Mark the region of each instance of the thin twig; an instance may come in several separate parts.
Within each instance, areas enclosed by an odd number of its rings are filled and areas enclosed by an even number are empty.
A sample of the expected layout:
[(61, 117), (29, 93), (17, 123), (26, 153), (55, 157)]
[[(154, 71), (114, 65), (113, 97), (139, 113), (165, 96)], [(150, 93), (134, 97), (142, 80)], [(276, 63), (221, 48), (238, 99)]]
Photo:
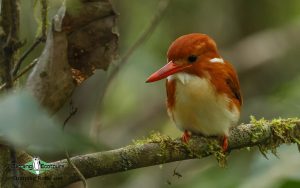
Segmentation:
[(141, 34), (138, 38), (132, 45), (126, 53), (115, 63), (111, 65), (111, 70), (108, 75), (103, 91), (100, 95), (97, 100), (98, 101), (96, 102), (101, 104), (97, 106), (101, 106), (102, 101), (104, 97), (108, 87), (113, 79), (117, 74), (121, 67), (124, 66), (129, 58), (139, 46), (141, 46), (146, 40), (153, 32), (162, 18), (171, 0), (160, 0), (156, 12), (150, 21), (148, 25)]
[(0, 91), (5, 88), (6, 84), (6, 83), (2, 84), (0, 87)]
[(88, 188), (88, 186), (86, 180), (84, 176), (76, 166), (71, 160), (68, 152), (66, 148), (65, 150), (66, 158), (68, 162), (76, 172), (78, 175), (83, 184), (84, 188)]
[(48, 23), (47, 25), (48, 13), (48, 0), (41, 0), (42, 10), (41, 8), (42, 24), (42, 28), (41, 37), (44, 42), (46, 39), (47, 31), (47, 27)]
[(17, 74), (21, 66), (21, 65), (23, 62), (28, 56), (42, 41), (42, 37), (38, 37), (40, 38), (37, 38), (30, 48), (26, 50), (19, 60), (17, 62), (12, 72), (12, 76), (14, 76), (14, 78)]
[[(67, 147), (65, 147), (65, 150), (66, 158), (68, 162), (76, 172), (81, 181), (82, 181), (84, 188), (88, 188), (86, 180), (84, 176), (76, 166), (71, 160), (68, 152)], [(79, 109), (73, 106), (73, 101), (71, 100), (69, 104), (70, 106), (70, 111), (68, 116), (65, 120), (63, 124), (63, 130), (65, 130), (65, 127), (69, 120), (77, 113), (78, 110)]]
[(122, 66), (124, 66), (131, 55), (135, 52), (138, 47), (144, 43), (153, 32), (156, 28), (158, 24), (161, 20), (171, 0), (161, 0), (158, 5), (157, 10), (155, 14), (149, 23), (149, 24), (141, 34), (138, 38), (123, 56), (115, 63), (115, 67), (113, 67), (108, 77), (107, 84), (108, 86), (109, 84), (118, 72)]
[[(173, 171), (172, 177), (176, 176), (178, 179), (182, 177), (183, 177), (177, 170), (177, 169), (181, 163), (183, 161), (178, 161), (176, 166)], [(168, 180), (167, 178), (167, 184), (171, 185), (172, 183), (172, 181), (170, 177)]]
[(182, 177), (182, 176), (177, 170), (178, 166), (182, 163), (181, 162), (180, 160), (173, 171), (173, 176), (176, 176), (178, 179)]
[[(23, 69), (21, 70), (19, 74), (15, 77), (14, 76), (13, 81), (15, 81), (21, 77), (30, 70), (37, 64), (38, 60), (39, 59), (35, 59), (33, 62), (28, 65)], [(6, 84), (6, 83), (2, 84), (0, 87), (0, 91), (5, 88)]]
[(37, 64), (38, 60), (39, 59), (35, 59), (33, 62), (28, 65), (23, 69), (21, 70), (19, 74), (15, 77), (14, 76), (13, 81), (15, 81), (21, 77), (30, 70)]
[(47, 29), (48, 10), (48, 1), (46, 0), (41, 0), (41, 4), (42, 8), (41, 7), (42, 25), (42, 29), (41, 36), (37, 38), (36, 39), (32, 45), (28, 48), (17, 62), (12, 72), (12, 76), (15, 77), (17, 74), (23, 62), (28, 56), (41, 42), (45, 42), (46, 41)]
[(79, 109), (73, 106), (73, 101), (71, 100), (69, 104), (70, 106), (70, 110), (69, 115), (65, 120), (63, 124), (63, 129), (64, 129), (69, 120), (77, 113), (78, 110)]

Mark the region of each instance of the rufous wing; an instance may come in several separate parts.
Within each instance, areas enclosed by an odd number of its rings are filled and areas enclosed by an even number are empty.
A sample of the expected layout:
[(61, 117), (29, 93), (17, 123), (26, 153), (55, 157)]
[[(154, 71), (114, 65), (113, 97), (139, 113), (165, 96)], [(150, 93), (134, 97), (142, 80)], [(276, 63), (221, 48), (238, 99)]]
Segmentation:
[(243, 101), (241, 93), (239, 81), (236, 73), (234, 69), (231, 64), (227, 64), (229, 65), (228, 75), (227, 73), (225, 80), (227, 85), (230, 90), (230, 96), (238, 106), (240, 108), (243, 103)]
[(167, 78), (166, 82), (166, 86), (167, 100), (167, 105), (168, 109), (170, 109), (174, 107), (175, 103), (175, 94), (176, 84), (175, 82), (177, 81), (173, 80), (168, 80)]

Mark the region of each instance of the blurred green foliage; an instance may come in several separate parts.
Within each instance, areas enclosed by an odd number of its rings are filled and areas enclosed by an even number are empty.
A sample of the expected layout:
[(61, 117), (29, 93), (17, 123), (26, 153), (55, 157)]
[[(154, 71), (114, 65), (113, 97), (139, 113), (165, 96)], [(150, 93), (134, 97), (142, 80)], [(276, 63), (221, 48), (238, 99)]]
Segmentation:
[(24, 91), (18, 91), (15, 93), (8, 93), (7, 96), (2, 96), (0, 103), (1, 108), (0, 111), (0, 127), (1, 139), (5, 141), (13, 144), (19, 148), (34, 153), (47, 153), (52, 155), (63, 152), (67, 148), (73, 151), (81, 151), (93, 148), (97, 148), (90, 139), (77, 133), (64, 133), (61, 125), (53, 119), (49, 117), (47, 113), (43, 110), (35, 99), (28, 93)]
[[(141, 138), (146, 135), (152, 130), (160, 131), (172, 137), (177, 137), (181, 134), (168, 118), (165, 107), (165, 90), (163, 81), (152, 84), (144, 84), (145, 79), (154, 71), (166, 63), (166, 52), (170, 43), (180, 35), (195, 32), (205, 33), (214, 38), (222, 52), (231, 52), (231, 56), (224, 54), (224, 58), (233, 63), (238, 69), (244, 100), (241, 122), (249, 122), (249, 116), (254, 115), (258, 118), (263, 117), (270, 119), (278, 117), (300, 117), (300, 62), (300, 42), (299, 38), (290, 39), (280, 36), (289, 35), (287, 28), (291, 26), (294, 30), (299, 31), (300, 15), (300, 0), (281, 1), (277, 0), (228, 0), (224, 1), (214, 0), (171, 0), (170, 5), (160, 23), (151, 36), (130, 58), (127, 64), (120, 72), (109, 87), (102, 102), (101, 98), (105, 73), (99, 71), (75, 91), (73, 98), (74, 105), (79, 109), (77, 114), (69, 122), (67, 130), (80, 132), (80, 135), (90, 135), (96, 142), (109, 148), (117, 148), (131, 143), (133, 139)], [(265, 188), (289, 188), (300, 187), (300, 156), (295, 146), (282, 146), (278, 152), (280, 159), (270, 156), (270, 160), (266, 160), (256, 149), (236, 151), (230, 154), (228, 168), (220, 169), (214, 159), (192, 160), (167, 164), (135, 170), (128, 172), (89, 179), (90, 187), (118, 187), (127, 188), (141, 187), (145, 188), (160, 187), (203, 187), (246, 188), (250, 187)], [(118, 21), (120, 37), (120, 55), (124, 54), (147, 25), (157, 9), (158, 0), (111, 0), (120, 14)], [(231, 61), (236, 57), (244, 54), (237, 54), (231, 49), (236, 49), (249, 37), (258, 37), (261, 32), (271, 37), (275, 33), (277, 37), (262, 38), (263, 43), (276, 42), (275, 50), (268, 54), (262, 54), (272, 57), (250, 66), (246, 63)], [(36, 36), (38, 26), (33, 14), (34, 0), (21, 1), (21, 21), (22, 39), (27, 41), (23, 51), (31, 44)], [(27, 99), (17, 97), (15, 101), (4, 108), (5, 114), (10, 113), (6, 109), (16, 110), (14, 117), (21, 118), (26, 115), (33, 118), (35, 113), (42, 113), (35, 108), (35, 104), (27, 101)], [(61, 0), (51, 0), (49, 9), (50, 15), (54, 14), (61, 4)], [(69, 113), (67, 104), (55, 118), (63, 121)], [(27, 59), (26, 63), (31, 62), (33, 58), (38, 57), (42, 49), (42, 45)], [(173, 176), (173, 171), (178, 164), (177, 171), (184, 177), (178, 178)], [(255, 59), (262, 58), (248, 49), (248, 54)], [(47, 124), (48, 120), (33, 120), (41, 124)], [(252, 47), (265, 52), (262, 45)], [(20, 144), (24, 141), (16, 139)], [(49, 137), (44, 137), (46, 143)], [(38, 156), (41, 151), (35, 151)], [(289, 44), (287, 48), (283, 43)], [(280, 55), (275, 55), (278, 50)], [(23, 78), (21, 85), (26, 80)], [(248, 62), (252, 63), (252, 57)], [(49, 138), (50, 143), (54, 140)], [(10, 124), (15, 121), (5, 123)], [(77, 140), (75, 145), (79, 144)]]
[[(113, 145), (123, 145), (124, 140), (129, 142), (132, 137), (141, 137), (151, 130), (160, 130), (169, 135), (175, 137), (181, 134), (168, 119), (164, 106), (165, 91), (164, 82), (144, 85), (144, 80), (154, 71), (166, 63), (166, 52), (169, 45), (174, 39), (181, 35), (194, 32), (206, 33), (213, 37), (222, 50), (229, 50), (247, 37), (266, 31), (272, 32), (300, 22), (300, 2), (296, 0), (280, 1), (265, 0), (247, 1), (230, 0), (226, 1), (209, 0), (191, 1), (173, 0), (161, 22), (149, 40), (142, 45), (131, 58), (128, 64), (122, 71), (110, 88), (104, 101), (103, 126), (110, 126), (99, 136), (107, 134), (112, 135), (119, 130), (119, 141)], [(270, 156), (270, 160), (266, 160), (255, 148), (249, 152), (245, 151), (233, 152), (229, 158), (229, 166), (225, 169), (220, 169), (214, 160), (204, 159), (210, 166), (199, 160), (180, 163), (178, 170), (183, 176), (182, 178), (172, 177), (176, 163), (162, 166), (166, 170), (150, 169), (140, 170), (128, 173), (128, 180), (118, 185), (112, 184), (116, 187), (181, 187), (277, 187), (291, 187), (300, 181), (299, 161), (300, 156), (295, 146), (293, 147), (283, 147), (278, 151), (280, 159)], [(249, 122), (249, 116), (272, 118), (279, 117), (300, 117), (300, 91), (299, 78), (300, 64), (298, 64), (300, 43), (298, 42), (278, 58), (265, 61), (248, 69), (243, 69), (243, 62), (231, 62), (244, 70), (239, 74), (245, 103), (242, 114), (241, 122)], [(147, 1), (133, 0), (127, 1), (115, 0), (116, 7), (120, 14), (119, 22), (120, 30), (121, 55), (126, 51), (145, 27), (155, 11), (158, 1)], [(102, 181), (104, 185), (112, 182), (108, 179), (116, 177), (113, 175)], [(227, 60), (231, 61), (230, 57), (223, 56)], [(294, 183), (287, 179), (293, 177)], [(171, 185), (167, 184), (168, 180), (172, 181)], [(277, 37), (272, 40), (282, 40)], [(161, 175), (153, 175), (157, 172)], [(251, 54), (255, 57), (258, 54)], [(130, 100), (130, 105), (126, 104)]]

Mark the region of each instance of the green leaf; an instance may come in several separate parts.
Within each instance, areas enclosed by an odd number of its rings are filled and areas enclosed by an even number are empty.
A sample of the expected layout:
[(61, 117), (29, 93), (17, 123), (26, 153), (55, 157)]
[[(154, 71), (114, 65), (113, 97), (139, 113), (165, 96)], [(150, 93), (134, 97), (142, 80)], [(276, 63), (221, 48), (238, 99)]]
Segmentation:
[(25, 148), (37, 152), (60, 152), (64, 151), (65, 147), (71, 150), (80, 150), (84, 149), (97, 148), (90, 139), (77, 133), (64, 133), (62, 129), (62, 124), (59, 123), (52, 118), (48, 116), (47, 112), (43, 110), (31, 95), (24, 91), (22, 92), (17, 92), (4, 97), (0, 101), (0, 136), (6, 141), (18, 147)]

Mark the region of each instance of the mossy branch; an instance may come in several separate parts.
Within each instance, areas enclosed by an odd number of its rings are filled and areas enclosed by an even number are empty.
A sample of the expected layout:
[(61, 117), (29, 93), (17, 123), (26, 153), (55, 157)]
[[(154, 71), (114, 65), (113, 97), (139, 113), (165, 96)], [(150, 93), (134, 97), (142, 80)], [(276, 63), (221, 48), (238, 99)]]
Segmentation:
[[(276, 148), (282, 144), (289, 144), (293, 143), (300, 144), (300, 119), (277, 119), (269, 121), (263, 119), (259, 120), (252, 119), (250, 124), (243, 124), (232, 129), (229, 139), (229, 150), (225, 155), (221, 150), (219, 143), (219, 139), (215, 137), (208, 138), (199, 136), (193, 136), (188, 144), (183, 144), (180, 139), (171, 139), (170, 137), (156, 133), (152, 134), (148, 139), (134, 141), (133, 144), (116, 150), (106, 151), (78, 156), (70, 158), (72, 161), (87, 179), (88, 178), (125, 171), (138, 168), (156, 165), (176, 161), (206, 157), (212, 155), (216, 157), (220, 165), (226, 164), (226, 157), (232, 150), (258, 146), (263, 153), (270, 151), (276, 153)], [(25, 185), (29, 182), (24, 181), (24, 186), (35, 187), (49, 187), (62, 187), (74, 182), (79, 181), (79, 177), (64, 159), (50, 164), (57, 165), (64, 164), (64, 167), (48, 171), (40, 175), (40, 179), (48, 178), (52, 180), (47, 182), (38, 180), (33, 183), (35, 184)], [(26, 176), (35, 176), (26, 172)]]

